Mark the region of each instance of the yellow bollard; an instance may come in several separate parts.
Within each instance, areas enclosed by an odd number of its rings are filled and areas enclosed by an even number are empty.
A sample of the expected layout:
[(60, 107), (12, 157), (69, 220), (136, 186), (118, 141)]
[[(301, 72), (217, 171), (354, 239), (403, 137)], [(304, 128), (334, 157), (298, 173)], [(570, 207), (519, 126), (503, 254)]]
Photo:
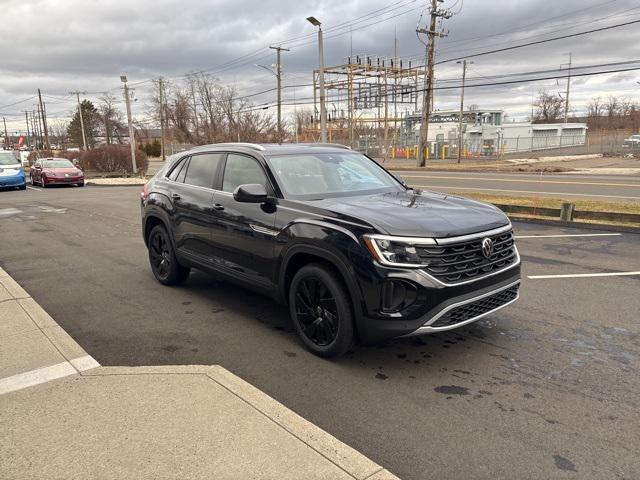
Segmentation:
[(392, 147), (391, 150), (391, 158), (394, 159), (395, 159), (395, 147)]
[(467, 145), (465, 145), (463, 150), (464, 154), (463, 153), (464, 158), (467, 158), (468, 154), (468, 152)]
[(409, 159), (410, 155), (409, 154), (409, 148), (407, 147), (405, 147), (405, 155), (406, 159)]
[(419, 149), (418, 145), (414, 145), (414, 157), (417, 158), (418, 156), (418, 147)]
[(444, 160), (445, 160), (446, 145), (443, 145), (441, 149), (441, 159)]

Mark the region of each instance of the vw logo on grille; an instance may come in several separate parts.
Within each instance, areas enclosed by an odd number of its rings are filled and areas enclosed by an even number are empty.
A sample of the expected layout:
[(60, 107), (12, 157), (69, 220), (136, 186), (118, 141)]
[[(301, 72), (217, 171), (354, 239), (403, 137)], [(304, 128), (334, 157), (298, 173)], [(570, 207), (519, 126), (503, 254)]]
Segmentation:
[(490, 258), (493, 253), (494, 249), (494, 245), (493, 241), (489, 238), (484, 238), (482, 242), (482, 253), (485, 258)]

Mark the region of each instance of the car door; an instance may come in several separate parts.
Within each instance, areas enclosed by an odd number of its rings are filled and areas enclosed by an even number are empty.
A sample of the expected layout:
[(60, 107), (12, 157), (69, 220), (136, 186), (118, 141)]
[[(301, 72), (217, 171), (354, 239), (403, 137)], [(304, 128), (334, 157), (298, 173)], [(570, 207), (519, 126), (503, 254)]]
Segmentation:
[(183, 160), (169, 174), (167, 178), (170, 182), (170, 196), (173, 207), (172, 220), (175, 245), (179, 255), (191, 257), (191, 259), (200, 262), (210, 263), (212, 259), (211, 232), (212, 225), (215, 220), (213, 206), (213, 188), (223, 157), (220, 153), (203, 153), (193, 155)]
[(241, 184), (262, 184), (272, 196), (273, 189), (261, 164), (253, 157), (241, 154), (229, 153), (221, 170), (221, 177), (214, 195), (214, 204), (216, 220), (212, 233), (212, 242), (214, 250), (214, 260), (220, 267), (238, 277), (255, 285), (270, 288), (273, 284), (273, 263), (274, 237), (277, 233), (274, 229), (276, 210), (274, 204), (262, 204), (237, 202), (233, 197), (233, 191)]

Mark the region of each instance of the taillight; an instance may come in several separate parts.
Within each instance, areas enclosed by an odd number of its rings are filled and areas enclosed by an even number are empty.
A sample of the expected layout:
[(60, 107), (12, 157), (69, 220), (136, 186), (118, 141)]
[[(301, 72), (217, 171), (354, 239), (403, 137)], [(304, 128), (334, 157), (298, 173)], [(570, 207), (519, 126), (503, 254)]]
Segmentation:
[(141, 197), (142, 201), (146, 201), (146, 200), (148, 196), (148, 188), (146, 183), (145, 183), (142, 190), (141, 195)]

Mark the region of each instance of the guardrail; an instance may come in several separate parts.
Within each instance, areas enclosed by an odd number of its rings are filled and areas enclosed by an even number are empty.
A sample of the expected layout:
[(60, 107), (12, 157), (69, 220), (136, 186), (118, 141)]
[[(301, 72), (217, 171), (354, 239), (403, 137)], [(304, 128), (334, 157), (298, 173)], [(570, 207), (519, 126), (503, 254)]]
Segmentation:
[(507, 213), (556, 218), (563, 221), (587, 220), (603, 222), (616, 222), (640, 224), (640, 214), (592, 211), (583, 211), (575, 210), (575, 205), (571, 203), (564, 203), (562, 208), (551, 208), (516, 205), (494, 204), (504, 212)]

